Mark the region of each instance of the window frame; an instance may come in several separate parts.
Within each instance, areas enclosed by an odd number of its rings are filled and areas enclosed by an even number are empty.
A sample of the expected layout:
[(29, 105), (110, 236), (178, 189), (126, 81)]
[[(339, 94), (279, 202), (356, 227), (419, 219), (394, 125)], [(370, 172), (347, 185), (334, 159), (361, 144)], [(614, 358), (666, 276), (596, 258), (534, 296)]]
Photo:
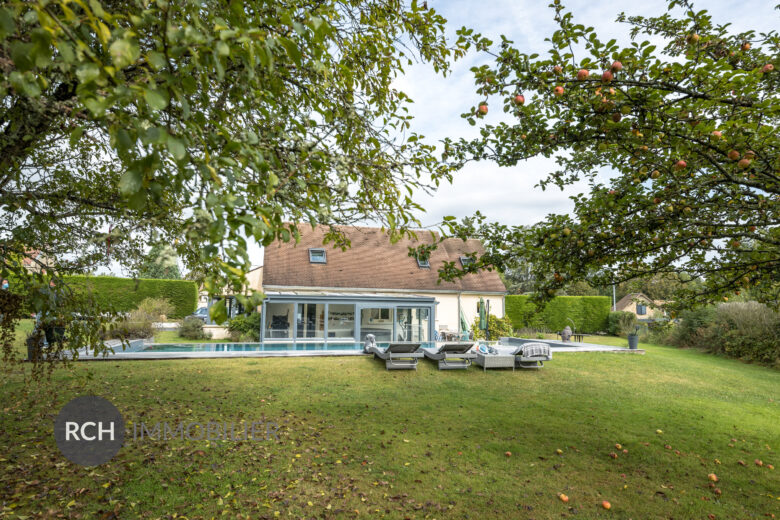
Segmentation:
[[(315, 264), (327, 264), (327, 256), (326, 252), (324, 248), (309, 248), (308, 250), (310, 263)], [(315, 259), (314, 254), (319, 254), (320, 252), (322, 256), (321, 259)]]
[(473, 264), (477, 261), (473, 258), (468, 256), (460, 256), (459, 259), (460, 262), (462, 267), (467, 267), (465, 266)]

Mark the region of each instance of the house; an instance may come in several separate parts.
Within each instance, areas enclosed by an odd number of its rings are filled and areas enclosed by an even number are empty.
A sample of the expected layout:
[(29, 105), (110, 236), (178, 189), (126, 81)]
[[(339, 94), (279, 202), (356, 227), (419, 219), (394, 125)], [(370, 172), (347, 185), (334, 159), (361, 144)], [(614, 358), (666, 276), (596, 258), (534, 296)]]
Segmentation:
[(302, 226), (300, 242), (277, 242), (264, 248), (262, 284), (264, 295), (262, 340), (295, 340), (364, 341), (367, 334), (373, 334), (378, 341), (433, 341), (435, 331), (459, 332), (464, 324), (471, 325), (478, 313), (477, 303), (482, 299), (490, 305), (490, 313), (503, 318), (506, 289), (496, 272), (484, 271), (470, 274), (453, 282), (439, 282), (438, 271), (448, 260), (462, 266), (485, 251), (478, 240), (445, 239), (425, 260), (410, 256), (408, 248), (432, 243), (439, 238), (428, 231), (418, 231), (416, 241), (405, 238), (393, 244), (380, 228), (362, 227), (340, 227), (352, 245), (345, 250), (322, 244), (327, 228)]
[(647, 296), (642, 293), (629, 293), (618, 301), (615, 306), (617, 311), (631, 312), (636, 315), (639, 320), (648, 320), (661, 319), (666, 317), (666, 312), (659, 307), (667, 302), (660, 300), (652, 300)]

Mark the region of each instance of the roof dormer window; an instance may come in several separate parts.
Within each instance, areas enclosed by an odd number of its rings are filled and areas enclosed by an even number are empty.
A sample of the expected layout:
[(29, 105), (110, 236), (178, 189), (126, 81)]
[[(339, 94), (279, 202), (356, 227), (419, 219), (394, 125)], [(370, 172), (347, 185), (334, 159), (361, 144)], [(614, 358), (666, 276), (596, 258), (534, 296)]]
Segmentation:
[(311, 248), (307, 251), (309, 252), (309, 257), (310, 263), (318, 263), (325, 264), (327, 263), (325, 250), (322, 248)]
[(429, 259), (425, 258), (420, 258), (419, 256), (416, 260), (419, 268), (430, 268), (430, 264)]
[(474, 263), (474, 259), (470, 257), (466, 256), (460, 256), (459, 260), (462, 266), (465, 267)]

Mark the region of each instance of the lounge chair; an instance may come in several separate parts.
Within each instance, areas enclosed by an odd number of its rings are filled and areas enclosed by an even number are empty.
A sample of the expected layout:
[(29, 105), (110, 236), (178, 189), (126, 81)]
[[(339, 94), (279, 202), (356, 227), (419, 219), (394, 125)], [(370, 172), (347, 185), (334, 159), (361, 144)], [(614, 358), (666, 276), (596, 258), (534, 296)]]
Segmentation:
[(373, 338), (367, 338), (364, 348), (364, 352), (373, 354), (374, 358), (379, 358), (385, 360), (387, 370), (398, 369), (412, 369), (416, 370), (419, 359), (424, 355), (420, 349), (421, 343), (392, 343), (386, 348), (378, 347)]
[(552, 360), (552, 354), (549, 344), (538, 342), (531, 342), (518, 346), (514, 354), (515, 356), (515, 366), (522, 368), (540, 368), (544, 366), (544, 361), (548, 361)]
[(476, 357), (476, 353), (470, 351), (474, 344), (470, 342), (461, 342), (459, 343), (446, 343), (437, 348), (427, 348), (423, 349), (425, 357), (433, 361), (437, 361), (439, 370), (450, 369), (464, 369), (468, 368)]

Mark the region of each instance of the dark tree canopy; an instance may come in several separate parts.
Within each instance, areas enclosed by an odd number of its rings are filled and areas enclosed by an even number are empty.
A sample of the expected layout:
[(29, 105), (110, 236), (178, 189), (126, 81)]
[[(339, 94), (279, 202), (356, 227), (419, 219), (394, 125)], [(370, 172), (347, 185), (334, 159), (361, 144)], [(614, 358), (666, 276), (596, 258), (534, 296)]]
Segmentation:
[[(463, 51), (448, 47), (443, 37), (444, 19), (427, 6), (386, 0), (359, 2), (328, 0), (193, 2), (10, 0), (0, 6), (0, 242), (3, 276), (29, 293), (37, 286), (44, 296), (31, 303), (37, 312), (64, 311), (74, 300), (62, 285), (48, 286), (50, 277), (92, 271), (115, 260), (137, 272), (149, 244), (160, 241), (171, 245), (189, 271), (201, 273), (206, 289), (241, 288), (250, 264), (246, 241), (294, 240), (298, 223), (342, 224), (371, 219), (399, 234), (415, 223), (412, 191), (450, 179), (450, 173), (411, 129), (407, 96), (391, 84), (413, 60), (425, 61), (440, 73)], [(40, 251), (53, 261), (37, 273), (22, 267), (33, 251)], [(213, 306), (214, 319), (224, 318), (224, 307)], [(258, 303), (255, 293), (244, 304)], [(92, 337), (70, 338), (77, 344)], [(63, 290), (55, 299), (49, 292)]]
[[(756, 299), (778, 306), (780, 286), (780, 78), (780, 37), (776, 34), (734, 33), (685, 1), (669, 1), (669, 13), (654, 18), (618, 15), (618, 22), (630, 24), (633, 42), (625, 46), (598, 37), (592, 28), (577, 23), (557, 0), (551, 5), (559, 28), (550, 38), (550, 50), (543, 56), (525, 54), (504, 38), (496, 45), (464, 28), (459, 34), (490, 55), (493, 61), (473, 69), (481, 102), (463, 117), (477, 125), (488, 110), (504, 110), (512, 122), (481, 125), (479, 139), (447, 142), (447, 156), (456, 166), (468, 161), (490, 160), (509, 167), (533, 156), (554, 157), (559, 167), (540, 183), (543, 189), (561, 188), (582, 179), (590, 180), (590, 193), (573, 197), (575, 207), (572, 215), (551, 215), (538, 225), (526, 227), (487, 222), (480, 214), (457, 224), (449, 218), (452, 234), (483, 238), (488, 252), (472, 268), (513, 269), (522, 262), (533, 266), (536, 289), (546, 298), (571, 282), (585, 279), (597, 287), (656, 274), (688, 272), (674, 295), (679, 306), (716, 301), (748, 289)], [(641, 39), (640, 34), (665, 41), (663, 49)], [(608, 182), (600, 182), (598, 172), (614, 172)], [(453, 267), (445, 271), (445, 277), (460, 275)], [(696, 278), (704, 283), (685, 283)]]

